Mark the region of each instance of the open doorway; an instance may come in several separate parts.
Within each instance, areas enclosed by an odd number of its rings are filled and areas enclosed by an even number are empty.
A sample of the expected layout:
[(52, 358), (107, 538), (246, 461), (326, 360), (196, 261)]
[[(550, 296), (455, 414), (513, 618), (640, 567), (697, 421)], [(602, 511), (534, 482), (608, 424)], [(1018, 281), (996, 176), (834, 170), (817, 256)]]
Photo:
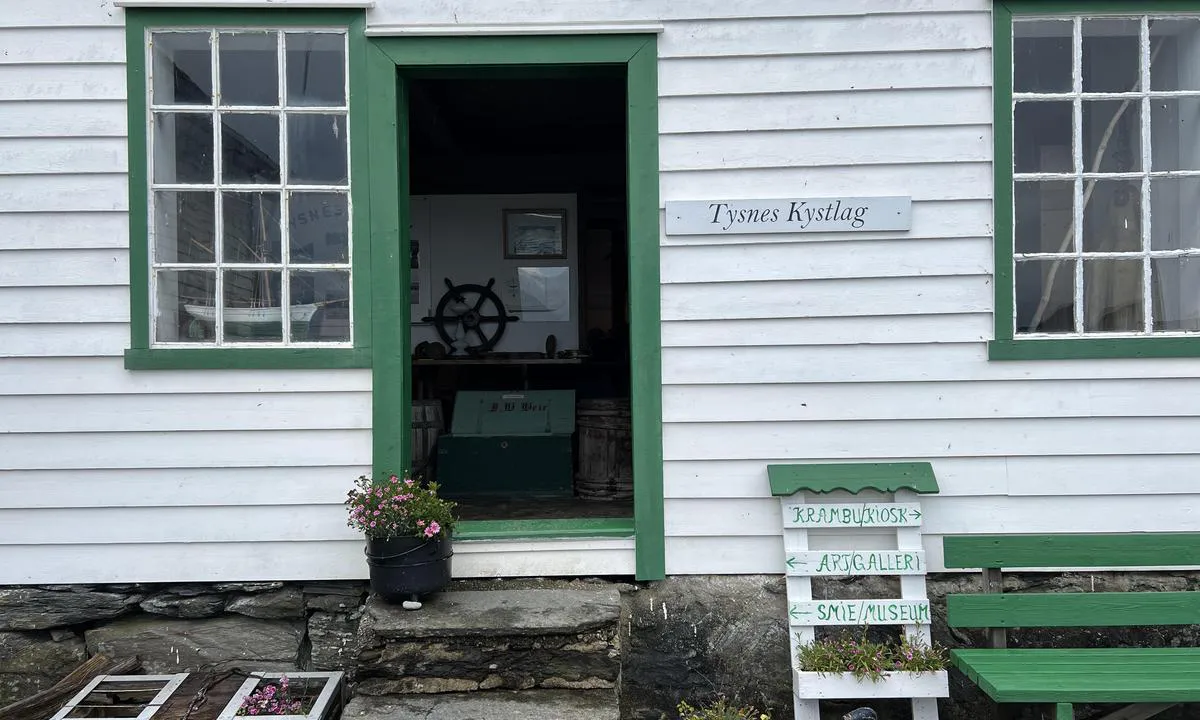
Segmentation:
[(463, 520), (513, 520), (633, 516), (633, 491), (630, 410), (629, 261), (626, 149), (627, 136), (626, 67), (618, 66), (434, 69), (407, 77), (410, 217), (409, 287), (412, 412), (412, 467), (442, 484), (443, 494), (458, 501)]

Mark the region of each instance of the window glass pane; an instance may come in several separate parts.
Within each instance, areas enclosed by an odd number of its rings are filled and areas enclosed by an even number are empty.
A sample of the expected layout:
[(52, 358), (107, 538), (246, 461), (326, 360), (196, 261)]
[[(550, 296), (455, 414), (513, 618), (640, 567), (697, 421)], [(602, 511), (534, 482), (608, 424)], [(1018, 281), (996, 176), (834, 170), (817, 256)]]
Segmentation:
[(1017, 331), (1023, 333), (1066, 333), (1074, 331), (1074, 294), (1075, 260), (1033, 260), (1016, 262), (1015, 280), (1017, 323)]
[(154, 183), (214, 183), (212, 116), (206, 113), (156, 113), (154, 117), (153, 159)]
[(347, 195), (340, 193), (293, 193), (290, 197), (289, 215), (290, 225), (290, 261), (294, 263), (349, 263)]
[(1046, 21), (1014, 21), (1013, 34), (1013, 57), (1014, 63), (1013, 88), (1015, 92), (1070, 92), (1072, 88), (1072, 63), (1073, 23), (1069, 21), (1054, 20)]
[(1167, 250), (1200, 248), (1200, 177), (1184, 177), (1180, 178), (1152, 178), (1150, 200), (1153, 213), (1151, 250)]
[(293, 106), (345, 106), (345, 35), (330, 33), (287, 33), (286, 42), (287, 104)]
[(291, 275), (292, 327), (292, 340), (296, 342), (345, 342), (350, 340), (349, 309), (349, 273), (344, 271), (293, 271)]
[(1085, 181), (1085, 190), (1090, 187), (1092, 191), (1084, 210), (1083, 237), (1083, 251), (1088, 252), (1140, 252), (1142, 248), (1140, 180), (1108, 180), (1092, 181)]
[(1140, 89), (1140, 20), (1119, 18), (1097, 18), (1083, 20), (1082, 71), (1083, 92), (1130, 92)]
[(1014, 188), (1015, 213), (1014, 248), (1017, 253), (1060, 252), (1072, 252), (1076, 248), (1070, 230), (1073, 224), (1073, 202), (1075, 181), (1017, 182)]
[(1086, 332), (1143, 332), (1143, 287), (1142, 280), (1143, 264), (1141, 258), (1133, 259), (1084, 259), (1084, 319)]
[(288, 116), (289, 182), (300, 184), (347, 184), (348, 178), (346, 127), (345, 115), (304, 114)]
[(210, 270), (159, 270), (156, 275), (156, 317), (155, 338), (157, 342), (210, 342), (214, 341), (215, 299), (215, 273)]
[(1200, 18), (1169, 17), (1165, 18), (1151, 18), (1150, 30), (1152, 63), (1151, 68), (1151, 90), (1200, 90)]
[(179, 104), (212, 105), (211, 34), (207, 32), (197, 33), (152, 33), (152, 103), (160, 105)]
[(219, 37), (220, 99), (221, 105), (279, 106), (277, 33), (222, 33)]
[(1014, 111), (1014, 137), (1015, 171), (1019, 173), (1034, 172), (1072, 172), (1074, 165), (1072, 147), (1073, 103), (1069, 101), (1049, 102), (1017, 102)]
[(1200, 170), (1200, 97), (1181, 98), (1154, 98), (1150, 99), (1152, 124), (1152, 169), (1156, 171), (1187, 170)]
[(209, 191), (193, 192), (181, 192), (168, 191), (154, 193), (155, 220), (154, 244), (156, 261), (164, 263), (210, 263), (215, 261), (215, 214), (213, 193)]
[(281, 263), (280, 197), (278, 193), (260, 193), (224, 192), (223, 197), (223, 261), (234, 263)]
[(1152, 260), (1152, 294), (1154, 325), (1152, 330), (1161, 332), (1200, 331), (1200, 257), (1179, 257), (1175, 258), (1157, 258)]
[(276, 270), (251, 271), (245, 270), (224, 271), (224, 332), (226, 341), (233, 343), (242, 342), (279, 342), (282, 338), (282, 328), (280, 286), (281, 272)]
[(1141, 100), (1137, 99), (1132, 101), (1122, 100), (1082, 101), (1083, 157), (1085, 172), (1138, 172), (1142, 171), (1141, 114)]
[(227, 113), (221, 115), (222, 131), (222, 179), (227, 183), (275, 184), (280, 182), (279, 117), (274, 114), (237, 114)]

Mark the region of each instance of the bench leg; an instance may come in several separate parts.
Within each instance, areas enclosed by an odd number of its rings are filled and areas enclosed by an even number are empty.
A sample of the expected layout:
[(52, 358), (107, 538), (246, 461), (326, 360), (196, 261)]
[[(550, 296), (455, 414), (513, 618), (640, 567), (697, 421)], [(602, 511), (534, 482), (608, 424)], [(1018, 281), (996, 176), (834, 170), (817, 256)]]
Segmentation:
[(1069, 703), (1060, 703), (1056, 705), (1056, 720), (1074, 720), (1074, 716), (1073, 705)]
[(913, 720), (939, 720), (937, 698), (915, 698), (911, 700)]
[(1101, 720), (1146, 720), (1177, 705), (1179, 703), (1141, 703), (1126, 706), (1114, 712), (1099, 719)]

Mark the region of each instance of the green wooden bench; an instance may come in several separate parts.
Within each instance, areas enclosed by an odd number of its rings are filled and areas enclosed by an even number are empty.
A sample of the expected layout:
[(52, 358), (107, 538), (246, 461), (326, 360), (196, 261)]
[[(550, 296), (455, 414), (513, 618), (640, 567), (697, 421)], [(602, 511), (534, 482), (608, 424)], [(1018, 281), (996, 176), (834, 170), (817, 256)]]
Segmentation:
[(959, 628), (988, 628), (988, 648), (953, 650), (951, 662), (998, 703), (1055, 703), (1057, 720), (1073, 720), (1075, 703), (1120, 703), (1128, 706), (1106, 716), (1103, 720), (1143, 720), (1181, 702), (1200, 702), (1200, 647), (1007, 649), (1006, 632), (1008, 628), (1200, 625), (1200, 592), (1130, 592), (1002, 593), (1002, 571), (1008, 569), (1041, 572), (1064, 568), (1200, 568), (1200, 533), (1136, 533), (1114, 534), (947, 536), (943, 543), (945, 568), (983, 569), (984, 593), (951, 595), (947, 597), (948, 626)]

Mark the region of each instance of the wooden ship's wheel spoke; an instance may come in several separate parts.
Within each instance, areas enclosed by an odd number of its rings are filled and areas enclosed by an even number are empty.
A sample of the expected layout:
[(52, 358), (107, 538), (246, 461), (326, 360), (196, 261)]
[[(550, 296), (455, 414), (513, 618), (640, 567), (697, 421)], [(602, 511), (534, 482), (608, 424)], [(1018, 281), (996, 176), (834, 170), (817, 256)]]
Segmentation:
[[(460, 350), (471, 355), (486, 353), (494, 348), (502, 337), (508, 322), (520, 319), (508, 314), (502, 301), (493, 289), (496, 279), (490, 278), (486, 285), (470, 284), (456, 285), (448, 278), (444, 278), (448, 290), (438, 302), (434, 314), (423, 319), (432, 323), (439, 336), (449, 349), (450, 354), (455, 354)], [(472, 342), (471, 335), (478, 339), (478, 343)], [(491, 327), (484, 329), (485, 323)]]

